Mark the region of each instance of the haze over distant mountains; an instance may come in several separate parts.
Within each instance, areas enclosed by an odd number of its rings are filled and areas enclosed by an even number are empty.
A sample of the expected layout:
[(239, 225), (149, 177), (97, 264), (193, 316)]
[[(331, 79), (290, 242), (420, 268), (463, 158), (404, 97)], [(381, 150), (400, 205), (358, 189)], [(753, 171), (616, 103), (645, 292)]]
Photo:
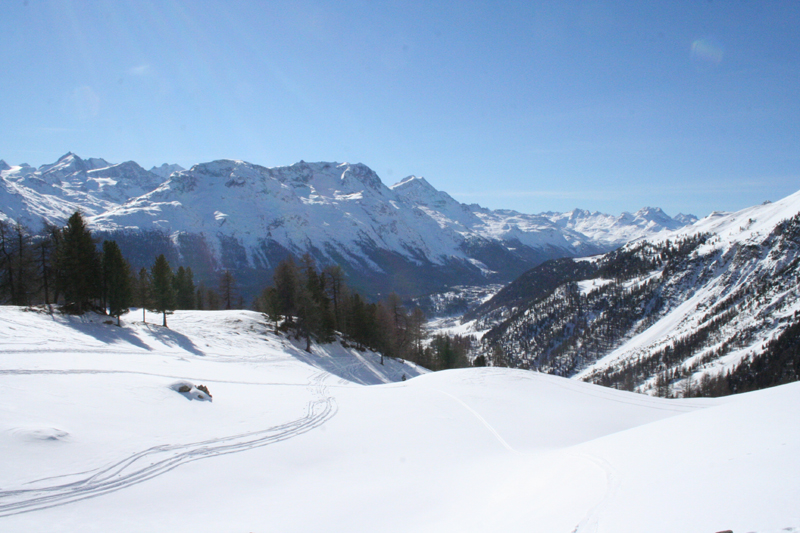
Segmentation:
[(0, 218), (19, 222), (37, 232), (43, 223), (62, 224), (76, 210), (83, 212), (94, 232), (117, 239), (134, 263), (149, 264), (153, 253), (166, 253), (171, 263), (186, 264), (206, 278), (223, 269), (236, 270), (243, 285), (262, 283), (273, 267), (286, 255), (310, 253), (322, 264), (338, 262), (363, 290), (375, 294), (394, 290), (406, 295), (437, 291), (453, 285), (507, 282), (546, 259), (589, 255), (608, 251), (632, 240), (675, 229), (698, 220), (689, 214), (670, 217), (657, 207), (616, 216), (577, 209), (566, 213), (527, 214), (463, 204), (431, 186), (424, 178), (410, 176), (389, 188), (364, 164), (300, 162), (291, 166), (269, 168), (241, 161), (222, 160), (198, 164), (187, 170), (168, 164), (146, 170), (133, 161), (115, 164), (96, 158), (83, 159), (70, 152), (52, 164), (34, 168), (26, 165), (12, 166), (0, 160)]

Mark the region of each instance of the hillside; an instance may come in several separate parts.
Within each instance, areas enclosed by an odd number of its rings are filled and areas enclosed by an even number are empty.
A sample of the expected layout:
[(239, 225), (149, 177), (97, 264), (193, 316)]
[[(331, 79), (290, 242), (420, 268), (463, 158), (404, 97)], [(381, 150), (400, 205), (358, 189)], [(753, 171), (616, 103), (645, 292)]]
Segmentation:
[[(0, 306), (0, 379), (7, 393), (0, 405), (0, 445), (4, 460), (0, 475), (0, 528), (4, 531), (174, 531), (178, 529), (225, 531), (444, 531), (653, 532), (734, 530), (767, 533), (800, 530), (796, 476), (800, 463), (800, 429), (797, 425), (800, 383), (724, 399), (662, 400), (527, 371), (491, 368), (456, 370), (416, 376), (414, 367), (391, 360), (382, 368), (376, 356), (329, 345), (307, 353), (268, 331), (258, 314), (247, 312), (175, 312), (170, 330), (142, 322), (138, 312), (123, 316), (123, 329), (103, 323), (103, 317), (69, 317)], [(214, 398), (201, 398), (200, 384), (207, 386)]]
[(55, 163), (39, 167), (3, 165), (0, 174), (0, 219), (19, 222), (38, 232), (43, 223), (62, 224), (76, 209), (84, 212), (93, 231), (103, 239), (115, 239), (136, 268), (151, 265), (155, 256), (163, 253), (173, 265), (191, 266), (198, 278), (213, 286), (222, 270), (233, 270), (248, 304), (264, 286), (276, 264), (290, 254), (300, 256), (309, 252), (321, 266), (338, 263), (361, 291), (376, 297), (394, 291), (407, 297), (444, 291), (459, 285), (483, 286), (511, 281), (526, 270), (549, 259), (605, 252), (636, 238), (682, 227), (688, 220), (671, 218), (655, 207), (616, 216), (579, 211), (533, 215), (463, 204), (431, 186), (424, 178), (411, 176), (388, 188), (374, 171), (362, 164), (300, 162), (292, 166), (268, 168), (241, 161), (221, 160), (195, 165), (187, 170), (168, 163), (147, 171), (132, 161), (116, 165), (101, 159), (83, 159), (69, 152)]
[[(754, 380), (735, 376), (770, 367), (774, 377), (760, 376), (761, 386), (796, 380), (795, 355), (773, 353), (779, 345), (793, 346), (791, 337), (800, 309), (800, 192), (776, 202), (760, 205), (731, 214), (715, 213), (682, 230), (633, 242), (617, 250), (588, 260), (559, 260), (565, 264), (545, 263), (503, 289), (476, 313), (478, 329), (489, 329), (478, 351), (490, 358), (502, 353), (512, 365), (627, 389), (660, 394), (721, 394), (757, 388)], [(776, 357), (789, 364), (787, 371), (777, 371), (769, 360)], [(724, 377), (731, 371), (733, 378), (711, 383), (711, 378)]]

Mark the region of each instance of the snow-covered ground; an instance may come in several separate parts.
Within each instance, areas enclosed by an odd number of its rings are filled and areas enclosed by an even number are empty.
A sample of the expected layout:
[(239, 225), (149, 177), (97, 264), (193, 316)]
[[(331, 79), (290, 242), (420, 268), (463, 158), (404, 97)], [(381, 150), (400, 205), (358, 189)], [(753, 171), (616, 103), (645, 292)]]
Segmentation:
[[(774, 533), (800, 530), (800, 383), (723, 399), (663, 400), (521, 370), (484, 368), (431, 373), (391, 359), (381, 367), (378, 356), (335, 345), (315, 346), (309, 355), (286, 338), (273, 335), (259, 314), (248, 312), (178, 312), (169, 318), (170, 329), (142, 323), (139, 311), (123, 317), (123, 329), (105, 323), (102, 317), (69, 317), (0, 306), (0, 531), (221, 531), (242, 532), (341, 531), (712, 532), (721, 531)], [(212, 401), (196, 388), (207, 385)], [(181, 394), (180, 384), (196, 386)]]

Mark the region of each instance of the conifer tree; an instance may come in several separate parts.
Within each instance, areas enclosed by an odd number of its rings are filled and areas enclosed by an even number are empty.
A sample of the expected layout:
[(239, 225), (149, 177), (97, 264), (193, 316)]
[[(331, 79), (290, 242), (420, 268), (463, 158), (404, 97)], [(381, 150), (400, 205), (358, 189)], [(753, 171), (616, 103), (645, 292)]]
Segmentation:
[(136, 306), (140, 307), (142, 310), (143, 322), (146, 323), (146, 309), (150, 307), (151, 303), (151, 283), (149, 271), (143, 266), (139, 271), (138, 276), (134, 279), (133, 288), (133, 300)]
[(86, 226), (80, 213), (76, 212), (71, 216), (62, 232), (62, 238), (57, 255), (57, 260), (59, 264), (57, 284), (63, 292), (66, 307), (80, 314), (88, 308), (93, 300), (101, 296), (101, 282), (102, 278), (101, 261), (90, 231)]
[(195, 287), (193, 281), (193, 274), (190, 267), (186, 268), (180, 266), (175, 275), (173, 282), (176, 294), (176, 305), (177, 309), (189, 310), (195, 308)]
[(220, 277), (219, 295), (224, 303), (226, 311), (232, 309), (233, 305), (233, 301), (236, 292), (234, 275), (230, 271), (226, 269)]
[(50, 298), (52, 289), (54, 285), (54, 268), (53, 264), (54, 248), (55, 244), (48, 231), (36, 237), (34, 243), (34, 255), (37, 267), (37, 279), (39, 282), (38, 292), (43, 296), (45, 305), (49, 306), (51, 302)]
[(33, 284), (34, 278), (34, 262), (32, 244), (32, 238), (29, 231), (19, 223), (16, 223), (13, 230), (16, 243), (16, 288), (13, 301), (14, 305), (30, 305), (34, 290)]
[(278, 264), (273, 275), (273, 279), (279, 303), (280, 312), (285, 318), (288, 324), (292, 324), (293, 318), (296, 312), (296, 295), (298, 288), (298, 271), (293, 259), (289, 257)]
[(37, 276), (35, 272), (35, 260), (33, 253), (32, 238), (27, 228), (18, 223), (12, 225), (4, 221), (0, 221), (0, 302), (7, 301), (13, 305), (23, 306), (31, 303), (36, 291), (33, 283)]
[(263, 291), (260, 304), (268, 319), (274, 323), (276, 334), (278, 331), (279, 323), (281, 316), (281, 309), (277, 289), (274, 287), (269, 287)]
[(196, 290), (195, 299), (195, 308), (198, 310), (205, 310), (206, 291), (205, 287), (202, 281), (201, 281), (198, 286)]
[(218, 310), (220, 307), (220, 297), (218, 293), (212, 288), (207, 288), (205, 292), (205, 298), (206, 302), (204, 307), (209, 310)]
[(424, 313), (419, 307), (415, 307), (409, 318), (409, 339), (411, 360), (416, 363), (420, 363), (423, 356), (423, 343), (427, 335), (425, 327), (425, 317)]
[(14, 267), (13, 239), (11, 235), (11, 226), (5, 221), (0, 219), (0, 301), (5, 302), (13, 299), (14, 289), (15, 285), (14, 280)]
[(53, 292), (53, 303), (58, 303), (61, 289), (59, 281), (62, 277), (62, 267), (59, 260), (59, 253), (62, 248), (63, 238), (63, 229), (53, 224), (45, 223), (43, 234), (45, 239), (50, 242), (49, 279), (48, 288), (52, 288)]
[(132, 291), (130, 277), (130, 268), (127, 262), (123, 257), (117, 243), (113, 240), (103, 242), (103, 270), (106, 298), (109, 315), (117, 318), (117, 326), (120, 326), (120, 315), (127, 312), (132, 300)]
[(322, 276), (325, 281), (324, 286), (333, 307), (333, 328), (342, 332), (344, 330), (342, 306), (343, 308), (343, 296), (346, 292), (347, 288), (344, 279), (344, 270), (338, 265), (328, 265), (323, 271)]
[(175, 310), (175, 293), (172, 282), (173, 274), (169, 264), (164, 255), (160, 254), (156, 259), (151, 269), (152, 287), (152, 304), (155, 311), (163, 313), (163, 326), (167, 328), (167, 314)]

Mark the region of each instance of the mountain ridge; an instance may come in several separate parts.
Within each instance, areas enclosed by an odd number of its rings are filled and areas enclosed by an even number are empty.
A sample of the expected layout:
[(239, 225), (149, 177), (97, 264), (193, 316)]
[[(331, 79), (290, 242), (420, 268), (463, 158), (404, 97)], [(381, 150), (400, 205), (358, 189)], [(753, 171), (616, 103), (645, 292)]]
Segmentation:
[[(475, 352), (490, 360), (502, 354), (509, 364), (625, 389), (662, 395), (691, 395), (702, 389), (702, 394), (721, 393), (749, 380), (739, 376), (772, 357), (771, 344), (780, 338), (785, 346), (795, 342), (781, 336), (797, 329), (800, 306), (800, 191), (776, 202), (757, 205), (732, 213), (713, 213), (691, 226), (634, 241), (612, 252), (589, 259), (562, 259), (563, 264), (545, 262), (511, 283), (473, 312), (474, 330), (486, 331)], [(708, 389), (715, 382), (715, 391)]]
[[(528, 268), (550, 258), (602, 253), (633, 239), (681, 225), (660, 211), (662, 225), (652, 221), (657, 217), (583, 214), (577, 222), (562, 214), (531, 215), (462, 204), (421, 177), (411, 176), (388, 187), (372, 169), (360, 163), (301, 162), (285, 167), (266, 167), (238, 160), (218, 160), (194, 165), (188, 170), (166, 164), (148, 171), (132, 161), (114, 164), (98, 158), (82, 159), (70, 151), (53, 163), (38, 168), (14, 166), (2, 171), (0, 210), (6, 220), (17, 220), (35, 229), (43, 222), (61, 225), (74, 210), (83, 211), (91, 228), (109, 239), (124, 233), (126, 243), (133, 243), (132, 234), (146, 234), (172, 244), (171, 261), (184, 262), (186, 243), (202, 241), (209, 255), (197, 269), (210, 274), (227, 268), (243, 272), (243, 277), (263, 277), (285, 256), (309, 253), (321, 263), (344, 263), (351, 277), (364, 280), (373, 293), (394, 290), (402, 294), (422, 294), (455, 285), (508, 282)], [(130, 252), (144, 260), (146, 244)]]

